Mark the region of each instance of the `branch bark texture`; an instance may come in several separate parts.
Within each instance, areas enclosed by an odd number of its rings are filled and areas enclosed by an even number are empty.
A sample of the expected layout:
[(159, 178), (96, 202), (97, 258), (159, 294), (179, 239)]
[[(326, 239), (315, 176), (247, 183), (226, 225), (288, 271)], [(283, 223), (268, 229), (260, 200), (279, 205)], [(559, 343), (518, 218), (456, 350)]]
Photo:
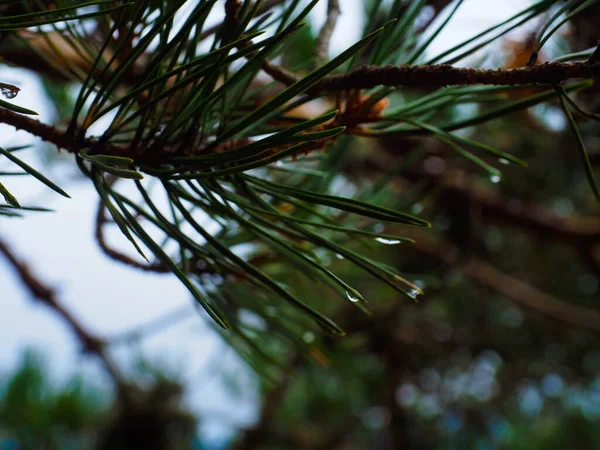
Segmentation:
[[(308, 90), (308, 94), (313, 95), (325, 92), (337, 92), (358, 89), (368, 89), (380, 86), (439, 87), (455, 85), (518, 85), (541, 84), (555, 85), (571, 79), (592, 78), (600, 75), (600, 63), (590, 64), (586, 62), (566, 63), (550, 63), (529, 67), (490, 70), (467, 68), (459, 68), (447, 65), (415, 66), (388, 66), (382, 67), (364, 66), (347, 73), (326, 77)], [(67, 132), (4, 108), (0, 108), (0, 122), (14, 126), (68, 151), (77, 153), (82, 149), (96, 146), (93, 140), (87, 139), (83, 142), (76, 142)], [(136, 155), (129, 149), (122, 145), (103, 144), (102, 153), (111, 155), (132, 157), (149, 165), (163, 159), (158, 155)], [(302, 78), (298, 75), (283, 69), (279, 70), (277, 66), (270, 65), (269, 76), (289, 86)]]
[(326, 91), (341, 91), (353, 89), (368, 89), (380, 86), (399, 86), (438, 87), (483, 84), (488, 85), (499, 85), (556, 84), (572, 79), (591, 78), (600, 75), (600, 64), (589, 64), (585, 62), (567, 63), (556, 62), (528, 67), (523, 67), (512, 69), (486, 69), (460, 68), (449, 65), (410, 66), (406, 65), (377, 67), (371, 66), (362, 66), (348, 73), (329, 76), (312, 87), (311, 92)]

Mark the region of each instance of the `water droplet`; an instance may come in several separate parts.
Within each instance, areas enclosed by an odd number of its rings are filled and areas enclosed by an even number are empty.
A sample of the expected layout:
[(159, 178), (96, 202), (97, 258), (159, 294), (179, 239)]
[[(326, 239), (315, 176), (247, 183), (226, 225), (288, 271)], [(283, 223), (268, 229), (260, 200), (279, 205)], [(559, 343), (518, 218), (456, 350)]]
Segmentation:
[(338, 253), (334, 256), (336, 256), (336, 258), (341, 260), (345, 259), (343, 255)]
[(2, 96), (8, 99), (14, 99), (18, 94), (20, 90), (21, 89), (16, 86), (7, 84), (3, 84), (0, 88), (0, 92)]
[(309, 344), (315, 341), (315, 336), (313, 332), (308, 331), (303, 334), (303, 340), (304, 342)]
[(509, 165), (510, 163), (511, 162), (507, 159), (503, 158), (499, 158), (498, 162), (504, 165)]
[(499, 183), (501, 181), (501, 177), (498, 175), (494, 175), (490, 176), (491, 183)]
[(395, 245), (401, 243), (401, 240), (395, 239), (388, 239), (379, 237), (375, 239), (378, 242), (388, 245)]
[(359, 302), (361, 299), (357, 296), (355, 294), (351, 293), (348, 291), (346, 291), (346, 295), (348, 299), (352, 302)]
[(408, 296), (412, 298), (412, 299), (416, 299), (418, 295), (422, 294), (422, 291), (416, 288), (412, 288), (406, 292)]

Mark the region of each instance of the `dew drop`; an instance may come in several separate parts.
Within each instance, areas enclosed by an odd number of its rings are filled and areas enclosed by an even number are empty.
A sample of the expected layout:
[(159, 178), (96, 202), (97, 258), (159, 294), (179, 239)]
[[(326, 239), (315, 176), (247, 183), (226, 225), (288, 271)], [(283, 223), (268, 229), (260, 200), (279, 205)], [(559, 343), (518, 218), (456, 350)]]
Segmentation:
[(338, 253), (334, 256), (336, 256), (336, 258), (341, 260), (345, 259), (343, 255)]
[(499, 183), (501, 181), (501, 177), (498, 175), (492, 175), (490, 178), (491, 182), (494, 183)]
[(14, 99), (18, 94), (20, 90), (21, 89), (16, 86), (7, 84), (3, 84), (0, 88), (0, 92), (2, 96), (8, 99)]
[(499, 158), (498, 162), (504, 165), (509, 165), (510, 163), (510, 161), (504, 158)]
[(155, 132), (154, 135), (155, 137), (159, 137), (162, 134), (166, 127), (163, 125), (159, 125), (159, 126)]
[(346, 291), (346, 295), (347, 297), (350, 301), (355, 303), (360, 301), (360, 298), (353, 294), (348, 291)]
[(401, 240), (395, 239), (388, 239), (379, 237), (374, 239), (376, 240), (376, 241), (383, 244), (388, 245), (393, 245), (400, 244), (401, 242)]
[(303, 334), (303, 340), (304, 342), (309, 344), (315, 341), (315, 336), (313, 332), (308, 331)]
[(408, 296), (412, 298), (412, 299), (416, 299), (418, 295), (419, 295), (423, 292), (418, 289), (414, 288), (413, 288), (406, 292)]

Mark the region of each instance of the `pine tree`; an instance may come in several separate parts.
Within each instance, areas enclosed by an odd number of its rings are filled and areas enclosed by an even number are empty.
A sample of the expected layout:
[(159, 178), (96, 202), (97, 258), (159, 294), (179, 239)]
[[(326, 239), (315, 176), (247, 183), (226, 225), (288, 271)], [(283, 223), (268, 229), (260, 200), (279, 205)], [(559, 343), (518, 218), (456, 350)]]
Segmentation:
[[(35, 120), (36, 112), (17, 106), (19, 87), (1, 82), (0, 122), (22, 130), (68, 154), (99, 195), (95, 237), (107, 257), (147, 272), (173, 273), (223, 336), (263, 378), (276, 384), (306, 356), (327, 365), (326, 348), (353, 329), (374, 325), (367, 316), (377, 303), (357, 287), (367, 275), (412, 302), (424, 296), (420, 280), (430, 275), (417, 264), (388, 262), (376, 249), (383, 244), (430, 252), (450, 274), (456, 268), (501, 292), (518, 286), (509, 279), (506, 286), (484, 261), (488, 256), (480, 222), (481, 214), (511, 215), (495, 200), (472, 193), (470, 182), (496, 183), (502, 180), (501, 166), (527, 168), (527, 151), (513, 151), (480, 133), (501, 117), (516, 117), (537, 127), (528, 109), (549, 103), (561, 107), (571, 133), (570, 150), (578, 155), (592, 198), (600, 198), (579, 117), (597, 122), (599, 115), (576, 97), (591, 87), (600, 70), (597, 48), (565, 52), (539, 64), (544, 50), (561, 25), (579, 16), (596, 2), (540, 0), (510, 18), (437, 56), (428, 53), (429, 46), (452, 20), (464, 1), (367, 1), (364, 37), (335, 57), (329, 57), (329, 42), (344, 2), (328, 0), (326, 21), (317, 35), (312, 37), (305, 20), (320, 0), (131, 1), (36, 1), (4, 2), (0, 5), (1, 54), (5, 63), (32, 70), (62, 93), (77, 87), (75, 98), (60, 105), (61, 119), (52, 125)], [(0, 240), (0, 247), (33, 295), (59, 312), (69, 322), (86, 350), (99, 356), (127, 396), (119, 368), (110, 360), (104, 341), (81, 327), (61, 306), (55, 295), (12, 252), (9, 243)], [(18, 192), (9, 191), (11, 176), (26, 173), (64, 197), (69, 195), (53, 180), (18, 157), (21, 147), (0, 149), (2, 164), (15, 168), (0, 173), (0, 190), (6, 203), (0, 206), (1, 220), (45, 209), (43, 205), (20, 205)], [(542, 24), (525, 47), (526, 63), (487, 70), (475, 56), (526, 22), (539, 20)], [(598, 331), (596, 318), (582, 319), (580, 310), (554, 308), (546, 301), (546, 313)], [(419, 200), (438, 188), (430, 217), (451, 218), (447, 227), (437, 227), (419, 216)], [(113, 249), (104, 235), (109, 227), (117, 227), (129, 244)], [(398, 173), (417, 187), (405, 196), (393, 184)], [(591, 248), (581, 250), (585, 261), (599, 269), (598, 257)], [(343, 258), (351, 277), (344, 278), (330, 262)], [(537, 217), (519, 217), (531, 227), (553, 227)], [(446, 176), (452, 167), (468, 167), (469, 177)], [(442, 229), (444, 249), (429, 245)], [(463, 104), (475, 106), (475, 113), (465, 116), (460, 109)], [(99, 135), (89, 132), (97, 124), (107, 124)], [(534, 132), (536, 140), (549, 132), (540, 126)], [(251, 448), (252, 433), (241, 444)], [(542, 174), (552, 179), (552, 167)]]

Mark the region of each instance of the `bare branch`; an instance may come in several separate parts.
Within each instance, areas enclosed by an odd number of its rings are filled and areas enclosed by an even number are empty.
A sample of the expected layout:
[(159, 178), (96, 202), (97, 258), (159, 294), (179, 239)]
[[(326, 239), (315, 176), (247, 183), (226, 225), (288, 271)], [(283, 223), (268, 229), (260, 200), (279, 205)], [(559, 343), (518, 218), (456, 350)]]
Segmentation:
[(490, 288), (503, 295), (544, 314), (577, 327), (586, 328), (600, 333), (600, 313), (590, 309), (581, 307), (564, 302), (518, 279), (500, 271), (484, 261), (473, 259), (462, 268), (462, 272), (473, 280)]
[(63, 307), (56, 298), (55, 291), (49, 287), (43, 282), (33, 273), (25, 262), (19, 260), (10, 248), (7, 243), (0, 239), (0, 252), (3, 253), (8, 261), (13, 267), (19, 276), (22, 282), (34, 298), (40, 301), (58, 313), (67, 323), (78, 338), (82, 346), (86, 352), (96, 354), (99, 358), (118, 386), (122, 387), (124, 382), (122, 377), (117, 367), (111, 359), (105, 349), (105, 343), (99, 338), (95, 336), (78, 323), (74, 316)]
[(341, 91), (353, 89), (368, 89), (378, 86), (405, 86), (438, 87), (457, 85), (472, 85), (476, 84), (497, 85), (558, 84), (569, 79), (590, 78), (600, 75), (600, 64), (591, 65), (584, 62), (577, 62), (568, 64), (555, 62), (531, 67), (523, 67), (512, 69), (497, 69), (493, 70), (466, 68), (459, 68), (448, 65), (410, 66), (386, 66), (382, 67), (362, 66), (349, 73), (330, 76), (313, 86), (310, 92), (329, 91)]
[[(568, 324), (578, 327), (585, 328), (595, 332), (600, 332), (600, 313), (593, 310), (564, 302), (518, 279), (495, 268), (488, 263), (478, 258), (472, 258), (467, 263), (458, 268), (462, 273), (478, 283), (488, 287), (495, 291), (536, 311)], [(443, 261), (447, 260), (448, 256), (456, 253), (454, 246), (441, 243), (417, 231), (413, 236), (416, 241), (413, 245), (417, 250)]]
[[(242, 434), (237, 442), (232, 445), (231, 450), (249, 450), (263, 447), (270, 435), (272, 425), (278, 411), (290, 386), (295, 380), (290, 376), (286, 376), (280, 383), (268, 391), (264, 394), (260, 417), (260, 422), (252, 428), (247, 430)], [(288, 366), (297, 369), (301, 365), (303, 361), (300, 355), (296, 354), (289, 358)]]
[[(262, 3), (258, 10), (257, 15), (261, 15), (267, 12), (271, 9), (285, 2), (285, 0), (267, 0)], [(201, 33), (198, 40), (201, 41), (209, 37), (217, 32), (217, 31), (223, 24), (219, 23), (208, 28)]]
[(193, 311), (189, 304), (178, 308), (151, 321), (128, 331), (127, 331), (108, 339), (107, 345), (114, 345), (130, 343), (153, 334), (157, 333), (175, 325), (193, 314)]
[(335, 28), (338, 18), (341, 12), (339, 2), (339, 0), (329, 0), (327, 10), (327, 15), (326, 20), (320, 32), (316, 43), (315, 54), (315, 66), (317, 66), (328, 59), (329, 46), (331, 37)]
[(104, 202), (100, 199), (98, 207), (95, 224), (95, 236), (99, 246), (106, 255), (113, 259), (129, 266), (149, 272), (162, 273), (171, 273), (168, 267), (162, 262), (148, 264), (137, 261), (131, 257), (122, 253), (121, 252), (110, 247), (106, 242), (104, 234), (104, 227), (108, 222), (105, 213), (106, 207)]

